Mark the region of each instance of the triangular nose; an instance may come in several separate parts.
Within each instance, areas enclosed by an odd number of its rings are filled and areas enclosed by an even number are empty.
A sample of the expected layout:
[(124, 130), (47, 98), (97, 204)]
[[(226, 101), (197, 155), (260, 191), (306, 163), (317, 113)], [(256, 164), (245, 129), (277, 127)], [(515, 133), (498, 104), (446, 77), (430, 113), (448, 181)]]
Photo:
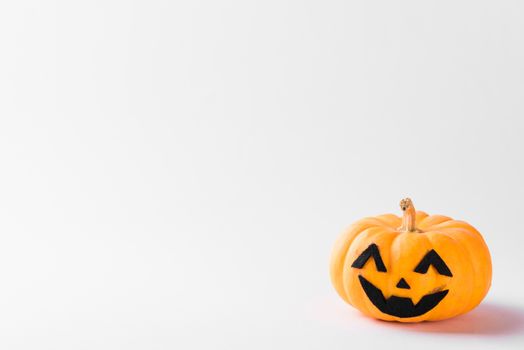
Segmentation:
[(404, 278), (401, 278), (399, 282), (398, 282), (396, 286), (397, 288), (406, 289), (410, 289), (410, 287), (407, 282), (406, 282)]

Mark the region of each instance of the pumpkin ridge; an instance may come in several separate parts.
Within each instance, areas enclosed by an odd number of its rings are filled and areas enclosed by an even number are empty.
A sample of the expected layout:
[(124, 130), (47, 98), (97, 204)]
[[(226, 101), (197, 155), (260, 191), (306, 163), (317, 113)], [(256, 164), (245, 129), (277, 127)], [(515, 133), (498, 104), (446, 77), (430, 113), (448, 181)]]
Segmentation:
[[(470, 240), (474, 241), (478, 239), (478, 235), (473, 234), (472, 232), (464, 228), (447, 228), (447, 230), (452, 230), (466, 235), (464, 241), (458, 238), (453, 236), (452, 232), (439, 231), (458, 242), (467, 252), (470, 259), (474, 275), (474, 285), (475, 285), (472, 289), (474, 295), (478, 287), (482, 287), (482, 292), (478, 295), (480, 295), (480, 300), (476, 300), (477, 298), (470, 298), (469, 303), (465, 305), (463, 313), (468, 311), (477, 305), (484, 297), (489, 289), (491, 283), (491, 276), (487, 283), (483, 283), (480, 285), (477, 285), (481, 283), (476, 281), (484, 280), (482, 272), (482, 268), (474, 258), (476, 254), (472, 254), (472, 250), (477, 250), (476, 246), (472, 246)], [(488, 250), (488, 257), (490, 260), (489, 252)], [(485, 242), (482, 241), (485, 247)]]
[[(472, 255), (470, 251), (462, 242), (451, 235), (440, 231), (432, 231), (432, 235), (434, 235), (435, 239), (440, 235), (447, 238), (451, 239), (458, 248), (466, 252), (467, 258), (461, 259), (469, 263), (470, 269), (472, 273), (471, 279), (474, 283), (476, 279), (474, 264), (474, 260), (472, 260)], [(452, 313), (451, 317), (453, 317), (462, 314), (467, 306), (471, 303), (475, 291), (474, 288), (467, 288), (468, 293), (468, 297), (463, 299), (466, 302), (458, 307), (456, 312)]]
[[(429, 215), (421, 221), (419, 225), (422, 228), (426, 231), (434, 231), (433, 227), (449, 221), (454, 219), (450, 217), (442, 215)], [(442, 220), (442, 221), (435, 223), (431, 223), (430, 224), (431, 220)]]
[(445, 222), (441, 224), (447, 224), (451, 226), (443, 227), (438, 227), (439, 230), (465, 230), (468, 234), (470, 237), (479, 238), (485, 243), (483, 238), (479, 231), (474, 227), (468, 223), (464, 221), (460, 220), (452, 220), (452, 222)]
[[(375, 217), (378, 220), (382, 221), (388, 228), (395, 229), (400, 225), (401, 220), (402, 219), (397, 216), (393, 214), (382, 214)], [(390, 222), (390, 220), (396, 222)]]

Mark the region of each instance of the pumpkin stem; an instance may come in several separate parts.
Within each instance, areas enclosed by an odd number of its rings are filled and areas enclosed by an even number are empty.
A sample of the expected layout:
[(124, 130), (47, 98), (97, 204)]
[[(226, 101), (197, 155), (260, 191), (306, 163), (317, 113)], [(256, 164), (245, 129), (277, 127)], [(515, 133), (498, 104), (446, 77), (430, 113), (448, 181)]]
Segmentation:
[(415, 227), (416, 211), (414, 206), (410, 198), (405, 198), (400, 201), (400, 206), (403, 212), (402, 224), (399, 230), (405, 232), (422, 232)]

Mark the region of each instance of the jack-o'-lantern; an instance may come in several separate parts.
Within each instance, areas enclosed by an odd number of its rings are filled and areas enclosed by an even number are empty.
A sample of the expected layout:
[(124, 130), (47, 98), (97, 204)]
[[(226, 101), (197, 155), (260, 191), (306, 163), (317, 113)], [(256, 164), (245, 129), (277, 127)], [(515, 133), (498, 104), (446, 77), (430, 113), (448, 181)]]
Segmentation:
[(463, 314), (478, 305), (487, 293), (491, 283), (491, 261), (488, 249), (480, 233), (468, 223), (439, 215), (429, 215), (421, 211), (416, 211), (411, 199), (403, 199), (400, 204), (404, 214), (402, 218), (392, 214), (387, 214), (363, 219), (353, 224), (338, 239), (332, 252), (330, 270), (332, 283), (340, 296), (347, 302), (368, 316), (388, 321), (415, 322), (430, 320), (440, 320)]

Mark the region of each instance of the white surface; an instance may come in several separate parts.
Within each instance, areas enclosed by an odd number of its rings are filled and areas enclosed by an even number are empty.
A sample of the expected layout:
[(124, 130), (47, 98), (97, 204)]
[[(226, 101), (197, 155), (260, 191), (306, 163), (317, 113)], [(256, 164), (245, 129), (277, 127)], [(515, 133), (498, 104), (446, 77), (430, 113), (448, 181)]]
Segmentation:
[[(407, 349), (522, 349), (524, 344), (523, 256), (524, 146), (524, 3), (517, 1), (405, 1), (103, 1), (4, 1), (0, 7), (0, 348), (8, 349), (369, 349), (368, 344)], [(419, 209), (467, 220), (482, 231), (493, 255), (494, 275), (492, 290), (478, 310), (453, 321), (409, 326), (366, 320), (338, 298), (328, 280), (328, 257), (335, 238), (346, 225), (364, 216), (397, 211), (399, 198), (411, 196)]]

